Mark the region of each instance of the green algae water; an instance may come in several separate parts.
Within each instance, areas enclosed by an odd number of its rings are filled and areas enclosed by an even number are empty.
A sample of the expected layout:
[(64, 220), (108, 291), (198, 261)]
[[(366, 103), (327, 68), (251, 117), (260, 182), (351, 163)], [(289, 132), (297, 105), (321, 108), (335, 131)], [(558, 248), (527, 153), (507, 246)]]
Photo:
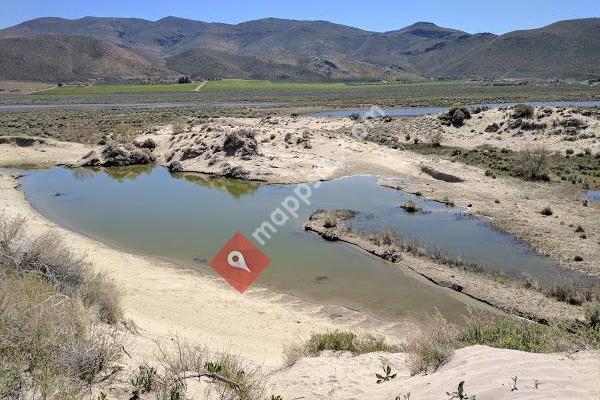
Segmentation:
[[(349, 208), (359, 212), (355, 224), (363, 230), (377, 230), (389, 225), (429, 246), (439, 248), (495, 270), (549, 281), (562, 278), (561, 273), (550, 263), (507, 235), (497, 232), (481, 220), (464, 216), (460, 210), (380, 186), (374, 176), (355, 176), (322, 183), (310, 198), (311, 204), (300, 209), (298, 219), (291, 218), (261, 249), (271, 258), (271, 263), (254, 285), (298, 296), (318, 303), (339, 305), (388, 319), (419, 319), (438, 310), (449, 319), (458, 320), (474, 302), (450, 290), (435, 286), (422, 277), (369, 255), (353, 246), (327, 242), (303, 229), (304, 222), (315, 209)], [(199, 273), (214, 274), (207, 263), (238, 230), (252, 240), (252, 232), (294, 191), (295, 185), (268, 185), (259, 183), (210, 178), (195, 174), (171, 175), (166, 169), (149, 167), (100, 170), (55, 168), (48, 170), (28, 171), (22, 182), (27, 198), (36, 209), (48, 218), (65, 227), (131, 252), (173, 260), (183, 267), (196, 269)], [(428, 212), (414, 215), (407, 213), (398, 206), (409, 199)]]

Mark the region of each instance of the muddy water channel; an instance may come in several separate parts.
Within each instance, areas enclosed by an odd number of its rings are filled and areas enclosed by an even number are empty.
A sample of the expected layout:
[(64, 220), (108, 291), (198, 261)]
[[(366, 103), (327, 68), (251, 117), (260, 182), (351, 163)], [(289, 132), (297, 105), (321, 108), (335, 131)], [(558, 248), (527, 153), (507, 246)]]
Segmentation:
[[(545, 282), (575, 280), (579, 277), (558, 269), (547, 260), (529, 251), (525, 245), (495, 230), (486, 222), (463, 214), (461, 210), (379, 186), (375, 177), (357, 176), (325, 182), (313, 192), (310, 205), (300, 209), (298, 219), (290, 219), (263, 248), (272, 262), (255, 284), (325, 304), (336, 304), (370, 313), (387, 319), (420, 318), (438, 309), (450, 319), (456, 320), (474, 303), (449, 290), (437, 287), (421, 277), (365, 253), (349, 245), (329, 243), (303, 229), (304, 223), (314, 209), (350, 208), (359, 212), (354, 222), (360, 230), (377, 231), (389, 226), (429, 247), (434, 247), (494, 270), (504, 271), (519, 277), (529, 276)], [(92, 170), (55, 168), (50, 170), (27, 171), (21, 183), (28, 200), (43, 215), (68, 228), (129, 251), (172, 260), (185, 267), (197, 269), (200, 273), (213, 273), (207, 263), (237, 230), (251, 239), (254, 231), (294, 190), (294, 185), (274, 185), (210, 178), (197, 175), (172, 175), (164, 168)], [(410, 199), (426, 212), (412, 215), (398, 206)]]

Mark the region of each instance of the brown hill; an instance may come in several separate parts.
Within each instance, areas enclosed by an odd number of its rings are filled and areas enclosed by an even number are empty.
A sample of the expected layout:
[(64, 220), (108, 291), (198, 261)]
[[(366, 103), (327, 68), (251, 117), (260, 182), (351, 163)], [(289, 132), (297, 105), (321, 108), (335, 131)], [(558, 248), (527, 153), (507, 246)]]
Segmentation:
[[(67, 77), (78, 79), (92, 76), (113, 77), (155, 76), (171, 72), (190, 75), (195, 78), (232, 77), (284, 80), (411, 80), (433, 77), (464, 78), (537, 78), (542, 79), (565, 78), (586, 79), (600, 77), (600, 28), (600, 19), (586, 19), (560, 22), (541, 29), (514, 32), (499, 36), (488, 34), (471, 34), (422, 22), (395, 31), (376, 33), (324, 21), (302, 21), (268, 18), (234, 25), (196, 21), (173, 17), (152, 21), (139, 19), (86, 17), (81, 19), (40, 18), (0, 31), (0, 53), (4, 68), (0, 70), (0, 79), (19, 79), (54, 80)], [(90, 51), (81, 43), (90, 39)], [(99, 63), (89, 63), (92, 53)], [(63, 52), (68, 56), (66, 61), (56, 60), (63, 57)], [(5, 42), (10, 39), (22, 42)], [(11, 43), (19, 49), (11, 49)]]

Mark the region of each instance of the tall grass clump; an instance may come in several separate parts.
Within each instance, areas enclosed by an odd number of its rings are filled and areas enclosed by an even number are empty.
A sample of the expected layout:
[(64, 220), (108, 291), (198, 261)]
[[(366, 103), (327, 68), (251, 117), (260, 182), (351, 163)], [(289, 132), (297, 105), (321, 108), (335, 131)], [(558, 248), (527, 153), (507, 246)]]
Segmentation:
[(361, 337), (351, 332), (339, 331), (335, 330), (322, 333), (314, 333), (305, 343), (288, 346), (285, 351), (286, 366), (291, 366), (299, 359), (303, 357), (318, 357), (323, 351), (344, 352), (349, 352), (355, 355), (377, 352), (397, 352), (401, 349), (397, 346), (386, 343), (383, 339), (370, 336)]
[(172, 130), (173, 134), (180, 134), (184, 132), (187, 127), (187, 124), (185, 120), (181, 118), (176, 118), (172, 123)]
[(402, 350), (409, 353), (407, 362), (412, 374), (433, 372), (446, 362), (456, 349), (476, 345), (483, 345), (498, 348), (516, 350), (535, 353), (545, 353), (571, 351), (600, 348), (600, 327), (597, 322), (600, 317), (600, 306), (591, 302), (588, 310), (586, 322), (564, 322), (558, 321), (548, 326), (525, 320), (509, 317), (499, 317), (481, 313), (471, 314), (465, 318), (463, 323), (456, 325), (450, 323), (438, 313), (424, 321), (418, 330), (408, 338)]
[(32, 237), (25, 232), (26, 220), (19, 218), (9, 218), (0, 213), (0, 398), (13, 399), (65, 399), (78, 398), (83, 389), (112, 375), (116, 370), (116, 364), (121, 355), (121, 336), (110, 326), (101, 322), (116, 323), (121, 318), (120, 293), (105, 276), (93, 273), (88, 263), (76, 256), (65, 247), (58, 236), (48, 234)]
[(434, 372), (453, 354), (455, 346), (455, 338), (457, 334), (456, 327), (451, 324), (442, 317), (441, 313), (437, 312), (432, 316), (427, 318), (422, 324), (419, 329), (408, 337), (406, 342), (403, 347), (403, 351), (408, 352), (407, 364), (412, 374)]

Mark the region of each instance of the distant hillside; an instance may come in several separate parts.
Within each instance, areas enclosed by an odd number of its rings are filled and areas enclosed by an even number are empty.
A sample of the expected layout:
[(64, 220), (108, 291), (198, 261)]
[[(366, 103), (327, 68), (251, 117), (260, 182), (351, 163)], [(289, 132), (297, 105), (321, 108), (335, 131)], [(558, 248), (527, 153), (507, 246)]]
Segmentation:
[(159, 67), (155, 63), (128, 49), (109, 42), (97, 40), (89, 37), (67, 36), (47, 36), (43, 38), (37, 37), (9, 38), (0, 39), (0, 79), (15, 80), (23, 79), (43, 81), (68, 81), (90, 79), (100, 77), (111, 79), (141, 79), (152, 76), (157, 77), (167, 75), (166, 70)]
[(269, 18), (234, 25), (196, 21), (173, 17), (152, 21), (140, 19), (87, 17), (80, 19), (42, 18), (29, 21), (0, 31), (0, 79), (45, 80), (85, 79), (89, 77), (120, 78), (190, 75), (194, 78), (227, 78), (231, 77), (279, 80), (416, 80), (434, 77), (461, 78), (567, 78), (584, 79), (600, 77), (599, 19), (564, 21), (541, 29), (515, 32), (500, 36), (489, 34), (470, 34), (423, 21), (395, 31), (376, 33), (323, 21), (300, 21)]
[(531, 78), (546, 79), (559, 78), (596, 79), (600, 78), (600, 18), (559, 22), (540, 29), (511, 32), (484, 43), (462, 57), (443, 65), (431, 72), (449, 77), (460, 78), (468, 77), (503, 78)]

